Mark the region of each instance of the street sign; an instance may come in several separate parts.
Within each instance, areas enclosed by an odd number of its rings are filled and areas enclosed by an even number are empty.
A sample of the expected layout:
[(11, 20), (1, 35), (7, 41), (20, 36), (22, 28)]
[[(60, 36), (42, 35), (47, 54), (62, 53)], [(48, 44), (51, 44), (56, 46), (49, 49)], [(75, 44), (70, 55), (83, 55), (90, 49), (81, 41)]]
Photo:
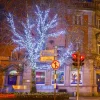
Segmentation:
[(55, 60), (54, 60), (51, 65), (54, 70), (57, 70), (60, 66), (60, 65), (59, 61)]
[(55, 55), (57, 55), (57, 50), (53, 49), (49, 50), (42, 50), (40, 53), (40, 62), (51, 62), (55, 59)]
[(51, 50), (43, 50), (40, 52), (40, 56), (54, 56), (55, 54), (55, 50), (53, 49)]
[(42, 56), (41, 58), (40, 56), (40, 61), (43, 62), (50, 62), (54, 60), (54, 56)]

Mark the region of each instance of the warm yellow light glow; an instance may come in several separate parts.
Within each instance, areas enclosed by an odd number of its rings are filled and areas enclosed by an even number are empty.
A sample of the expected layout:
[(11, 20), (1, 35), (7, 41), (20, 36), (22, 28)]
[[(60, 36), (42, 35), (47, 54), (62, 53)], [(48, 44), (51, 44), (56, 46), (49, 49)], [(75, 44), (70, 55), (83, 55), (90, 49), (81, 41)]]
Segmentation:
[(54, 79), (57, 79), (57, 75), (55, 73), (54, 75)]
[(13, 88), (16, 89), (27, 89), (27, 86), (25, 85), (13, 85)]
[(56, 87), (56, 82), (54, 85), (54, 90)]
[(0, 56), (0, 60), (9, 60), (9, 57)]
[(60, 63), (58, 61), (54, 60), (52, 63), (52, 65), (51, 65), (53, 69), (58, 69), (60, 67)]
[(43, 62), (49, 61), (47, 62), (49, 62), (54, 60), (54, 56), (42, 56), (44, 57), (40, 57), (40, 61)]

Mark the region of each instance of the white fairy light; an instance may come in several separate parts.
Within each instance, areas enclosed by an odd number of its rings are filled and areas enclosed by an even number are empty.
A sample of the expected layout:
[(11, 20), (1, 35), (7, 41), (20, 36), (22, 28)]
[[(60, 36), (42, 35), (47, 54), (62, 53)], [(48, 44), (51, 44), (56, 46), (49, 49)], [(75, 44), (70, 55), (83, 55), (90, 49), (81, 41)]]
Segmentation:
[[(63, 30), (57, 30), (57, 32), (51, 33), (48, 32), (49, 29), (53, 29), (53, 28), (57, 27), (58, 23), (58, 18), (57, 14), (50, 20), (48, 20), (49, 15), (50, 11), (50, 9), (48, 9), (44, 11), (43, 11), (37, 6), (36, 5), (37, 11), (35, 11), (36, 16), (37, 16), (35, 20), (36, 24), (30, 24), (30, 20), (28, 16), (27, 15), (26, 22), (26, 23), (23, 22), (19, 23), (23, 26), (22, 31), (23, 29), (23, 34), (19, 34), (21, 33), (20, 29), (19, 31), (15, 25), (13, 16), (10, 12), (7, 18), (7, 20), (10, 24), (11, 28), (11, 30), (13, 34), (14, 35), (12, 39), (14, 43), (18, 44), (20, 47), (20, 49), (24, 49), (26, 50), (28, 54), (28, 58), (30, 62), (31, 65), (30, 66), (34, 69), (40, 68), (41, 66), (39, 67), (37, 66), (37, 62), (40, 56), (40, 51), (45, 49), (46, 40), (50, 37), (56, 37), (62, 34), (65, 34), (66, 33), (65, 29)], [(35, 27), (37, 37), (33, 37), (31, 32)], [(44, 64), (42, 67), (43, 68), (48, 68), (51, 66), (48, 64)], [(18, 50), (18, 48), (15, 48), (15, 50)]]

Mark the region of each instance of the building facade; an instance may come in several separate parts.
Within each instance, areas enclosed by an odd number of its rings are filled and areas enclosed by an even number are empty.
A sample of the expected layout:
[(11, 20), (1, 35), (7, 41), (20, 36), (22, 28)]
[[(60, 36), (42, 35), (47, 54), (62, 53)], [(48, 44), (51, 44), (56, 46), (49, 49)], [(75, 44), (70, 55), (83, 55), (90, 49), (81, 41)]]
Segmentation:
[[(74, 45), (74, 50), (77, 51), (77, 43), (79, 43), (80, 48), (80, 52), (85, 55), (85, 58), (84, 65), (80, 67), (79, 74), (79, 88), (80, 94), (89, 95), (96, 94), (100, 93), (100, 63), (99, 65), (100, 44), (100, 4), (99, 0), (89, 0), (81, 1), (73, 0), (75, 1), (68, 0), (68, 2), (63, 1), (64, 5), (65, 3), (64, 13), (67, 25), (66, 30), (67, 30), (69, 34), (58, 36), (60, 37), (54, 38), (49, 38), (46, 45), (46, 51), (53, 50), (56, 45), (57, 47), (57, 54), (59, 54), (61, 48), (67, 48), (71, 41)], [(33, 79), (32, 72), (33, 74), (33, 72), (28, 63), (25, 59), (23, 61), (22, 57), (23, 53), (22, 52), (18, 52), (12, 55), (12, 51), (15, 47), (11, 45), (11, 46), (7, 48), (7, 46), (2, 45), (1, 48), (1, 52), (3, 52), (2, 50), (5, 46), (5, 53), (1, 53), (1, 55), (0, 62), (1, 69), (0, 76), (0, 84), (1, 92), (30, 92), (31, 87), (35, 84), (32, 83)], [(76, 93), (77, 91), (77, 84), (78, 80), (77, 75), (77, 69), (76, 67), (72, 65), (72, 59), (70, 58), (68, 59), (71, 63), (65, 64), (64, 66), (60, 66), (60, 67), (57, 71), (57, 85), (59, 90), (61, 89), (65, 89), (70, 93)], [(54, 71), (51, 67), (50, 69), (46, 70), (45, 69), (37, 70), (35, 72), (36, 78), (35, 76), (36, 83), (36, 87), (38, 92), (53, 92), (54, 90)], [(10, 56), (10, 58), (13, 58), (13, 60), (9, 59), (6, 58)], [(61, 15), (58, 11), (59, 16), (61, 16)], [(41, 64), (44, 62), (40, 62)], [(6, 54), (7, 51), (7, 56)]]

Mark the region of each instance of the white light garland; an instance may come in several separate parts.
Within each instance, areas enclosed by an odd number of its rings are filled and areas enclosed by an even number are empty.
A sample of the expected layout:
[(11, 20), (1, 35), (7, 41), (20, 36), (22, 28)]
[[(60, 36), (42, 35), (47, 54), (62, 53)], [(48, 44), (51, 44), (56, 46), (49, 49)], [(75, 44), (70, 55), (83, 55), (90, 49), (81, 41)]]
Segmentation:
[[(30, 66), (34, 69), (40, 68), (38, 69), (46, 68), (50, 68), (50, 65), (49, 64), (45, 64), (42, 66), (37, 66), (37, 62), (35, 61), (38, 61), (40, 55), (40, 51), (44, 49), (45, 49), (46, 39), (47, 41), (48, 37), (56, 37), (62, 34), (64, 34), (67, 32), (64, 30), (57, 30), (58, 32), (53, 33), (49, 33), (48, 30), (57, 27), (58, 23), (58, 18), (57, 14), (50, 20), (48, 20), (49, 15), (50, 11), (50, 9), (44, 10), (46, 11), (41, 11), (39, 7), (37, 6), (36, 5), (37, 11), (35, 11), (36, 16), (37, 16), (35, 20), (36, 20), (36, 24), (30, 24), (30, 20), (27, 16), (26, 23), (22, 22), (20, 24), (24, 27), (22, 28), (24, 32), (23, 34), (19, 34), (22, 32), (19, 30), (17, 32), (17, 28), (14, 23), (14, 19), (12, 14), (10, 12), (7, 18), (7, 20), (10, 24), (14, 37), (12, 38), (13, 42), (19, 45), (21, 50), (22, 49), (25, 48), (28, 54), (28, 60), (29, 60), (31, 65), (28, 66)], [(33, 37), (31, 31), (31, 30), (35, 29), (33, 28), (36, 28), (36, 33), (37, 37)], [(14, 50), (19, 50), (18, 47)]]

